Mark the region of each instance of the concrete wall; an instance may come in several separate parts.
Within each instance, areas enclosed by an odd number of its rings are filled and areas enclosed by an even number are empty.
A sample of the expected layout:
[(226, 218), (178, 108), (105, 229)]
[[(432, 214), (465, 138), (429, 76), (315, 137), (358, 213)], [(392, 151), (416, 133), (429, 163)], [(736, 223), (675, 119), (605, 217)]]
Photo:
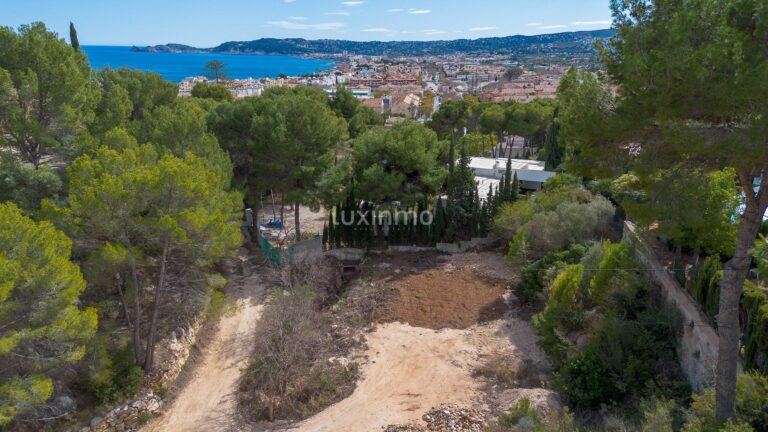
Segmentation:
[(694, 390), (699, 391), (714, 384), (714, 372), (717, 360), (718, 344), (718, 335), (698, 305), (685, 289), (678, 284), (672, 273), (662, 265), (632, 223), (627, 221), (624, 226), (624, 239), (631, 241), (636, 245), (639, 259), (648, 266), (650, 274), (659, 285), (666, 300), (680, 312), (684, 320), (682, 340), (678, 350), (683, 371)]

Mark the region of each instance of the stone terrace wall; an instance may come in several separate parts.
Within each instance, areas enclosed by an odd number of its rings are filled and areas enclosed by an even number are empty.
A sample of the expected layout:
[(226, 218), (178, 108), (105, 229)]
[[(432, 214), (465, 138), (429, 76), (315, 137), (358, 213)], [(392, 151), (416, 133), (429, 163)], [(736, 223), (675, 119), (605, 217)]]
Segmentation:
[(714, 372), (717, 360), (718, 344), (718, 335), (698, 305), (688, 292), (677, 283), (672, 273), (661, 264), (652, 250), (638, 233), (634, 224), (626, 220), (624, 227), (624, 239), (634, 242), (637, 247), (638, 256), (641, 261), (648, 266), (651, 275), (660, 286), (663, 294), (667, 301), (675, 306), (682, 316), (684, 320), (682, 340), (678, 351), (680, 356), (683, 371), (694, 390), (700, 391), (714, 383)]

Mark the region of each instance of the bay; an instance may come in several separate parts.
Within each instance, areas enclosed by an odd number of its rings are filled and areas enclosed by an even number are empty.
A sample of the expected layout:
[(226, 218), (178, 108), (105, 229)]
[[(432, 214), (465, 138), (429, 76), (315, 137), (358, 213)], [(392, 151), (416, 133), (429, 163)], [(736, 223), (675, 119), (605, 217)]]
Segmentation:
[(225, 64), (225, 69), (230, 79), (275, 77), (282, 73), (291, 76), (298, 76), (332, 69), (334, 65), (333, 61), (286, 56), (260, 55), (244, 55), (201, 53), (152, 53), (131, 51), (131, 47), (123, 46), (82, 46), (88, 56), (92, 68), (99, 69), (108, 66), (114, 69), (124, 67), (141, 70), (147, 72), (151, 71), (160, 74), (166, 79), (177, 83), (188, 77), (205, 75), (205, 64), (211, 60), (218, 60)]

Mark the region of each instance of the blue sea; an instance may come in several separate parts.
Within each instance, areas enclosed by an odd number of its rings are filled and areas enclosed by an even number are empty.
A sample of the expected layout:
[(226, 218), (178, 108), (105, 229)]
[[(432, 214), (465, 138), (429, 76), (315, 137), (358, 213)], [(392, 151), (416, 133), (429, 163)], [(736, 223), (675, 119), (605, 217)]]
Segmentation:
[(159, 73), (166, 79), (177, 83), (188, 77), (205, 75), (205, 64), (211, 60), (218, 60), (225, 64), (226, 73), (230, 79), (276, 77), (282, 73), (291, 76), (297, 76), (332, 69), (335, 64), (331, 61), (285, 56), (259, 55), (250, 55), (179, 53), (152, 53), (131, 51), (131, 47), (123, 46), (82, 46), (87, 54), (92, 68), (97, 69), (109, 66), (114, 69), (124, 67)]

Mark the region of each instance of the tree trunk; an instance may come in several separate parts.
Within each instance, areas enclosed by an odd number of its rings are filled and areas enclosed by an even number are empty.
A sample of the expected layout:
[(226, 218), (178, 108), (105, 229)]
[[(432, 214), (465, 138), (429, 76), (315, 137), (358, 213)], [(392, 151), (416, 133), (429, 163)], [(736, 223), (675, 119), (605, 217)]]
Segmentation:
[(131, 267), (132, 279), (134, 287), (134, 311), (133, 334), (133, 340), (132, 340), (136, 365), (141, 365), (143, 360), (141, 354), (141, 292), (138, 280), (135, 264), (131, 258)]
[(294, 204), (295, 229), (296, 241), (300, 241), (301, 237), (300, 216), (300, 209), (299, 211), (300, 206), (298, 202)]
[(155, 346), (155, 340), (160, 306), (161, 296), (165, 283), (167, 268), (167, 264), (169, 249), (169, 242), (166, 240), (162, 253), (160, 273), (158, 283), (158, 285), (155, 290), (153, 302), (153, 311), (147, 338), (146, 353), (144, 364), (144, 369), (147, 374), (151, 373), (153, 365)]
[(278, 218), (277, 217), (276, 213), (275, 202), (274, 193), (272, 189), (270, 189), (270, 194), (272, 206), (273, 217), (273, 221)]
[(754, 194), (752, 180), (754, 176), (747, 173), (739, 172), (740, 181), (746, 195), (746, 206), (739, 227), (735, 252), (733, 257), (725, 266), (721, 286), (719, 310), (717, 321), (719, 340), (718, 358), (716, 370), (716, 415), (719, 421), (727, 421), (735, 416), (736, 404), (736, 389), (740, 347), (739, 306), (744, 282), (748, 275), (751, 263), (749, 252), (753, 247), (759, 232), (763, 216), (768, 206), (768, 172), (763, 172), (763, 179), (757, 194)]

